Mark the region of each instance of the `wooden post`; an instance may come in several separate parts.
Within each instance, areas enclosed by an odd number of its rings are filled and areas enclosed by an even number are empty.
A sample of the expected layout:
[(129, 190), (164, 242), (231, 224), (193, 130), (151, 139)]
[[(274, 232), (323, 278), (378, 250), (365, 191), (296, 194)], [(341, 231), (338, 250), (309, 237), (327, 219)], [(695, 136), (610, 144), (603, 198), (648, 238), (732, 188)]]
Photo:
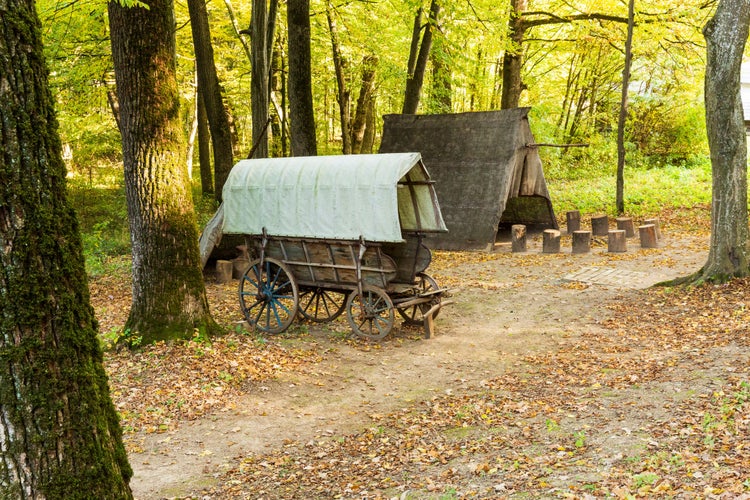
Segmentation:
[(542, 253), (556, 253), (560, 252), (560, 246), (561, 234), (559, 230), (551, 229), (546, 229), (543, 233), (543, 244)]
[(511, 240), (512, 245), (511, 246), (513, 253), (522, 252), (526, 252), (526, 226), (521, 224), (512, 225)]
[(655, 227), (655, 232), (657, 241), (660, 241), (662, 239), (662, 235), (660, 230), (660, 226), (658, 217), (654, 217), (654, 218), (645, 219), (643, 222), (644, 225), (653, 224)]
[(656, 234), (656, 226), (653, 224), (647, 224), (639, 226), (639, 230), (640, 242), (642, 248), (657, 248), (658, 244), (658, 240)]
[(579, 230), (573, 232), (572, 239), (572, 253), (576, 254), (581, 253), (587, 253), (590, 251), (591, 235), (591, 231), (585, 230)]
[(577, 209), (573, 211), (566, 212), (567, 233), (571, 234), (575, 231), (580, 230), (580, 213)]
[(216, 260), (216, 279), (217, 283), (222, 284), (232, 281), (233, 264), (231, 261), (225, 260)]
[(617, 229), (619, 230), (610, 230), (608, 233), (608, 252), (626, 252), (627, 250), (626, 230)]
[(626, 238), (631, 238), (635, 236), (634, 223), (632, 217), (616, 217), (617, 230), (624, 230)]
[(593, 236), (607, 236), (609, 231), (609, 222), (608, 217), (605, 213), (605, 215), (592, 216), (591, 221), (592, 232)]

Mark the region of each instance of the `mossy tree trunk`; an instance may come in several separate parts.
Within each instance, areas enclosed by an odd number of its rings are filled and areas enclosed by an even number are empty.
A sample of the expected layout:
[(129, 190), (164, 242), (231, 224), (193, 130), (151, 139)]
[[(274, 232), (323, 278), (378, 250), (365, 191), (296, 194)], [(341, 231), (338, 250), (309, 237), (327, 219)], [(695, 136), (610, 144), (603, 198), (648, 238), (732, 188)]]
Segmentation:
[(33, 0), (0, 1), (0, 498), (25, 499), (50, 498), (132, 498), (128, 483), (132, 474), (122, 442), (120, 426), (111, 399), (96, 332), (97, 326), (89, 298), (81, 244), (76, 217), (67, 200), (64, 165), (42, 49), (40, 29)]
[(133, 257), (133, 294), (131, 311), (126, 326), (132, 343), (138, 341), (145, 343), (176, 338), (191, 338), (196, 332), (209, 333), (216, 328), (210, 316), (200, 264), (197, 228), (184, 158), (186, 142), (181, 126), (175, 64), (175, 21), (172, 0), (151, 0), (148, 9), (137, 7), (127, 8), (114, 1), (109, 3), (112, 51), (119, 103), (127, 202)]
[(740, 90), (740, 68), (750, 23), (750, 0), (721, 0), (714, 16), (703, 29), (707, 45), (707, 63), (705, 81), (705, 99), (707, 131), (712, 165), (712, 203), (710, 248), (707, 262), (697, 276), (697, 280), (724, 281), (735, 276), (744, 276), (748, 274), (748, 256), (747, 163), (746, 139)]

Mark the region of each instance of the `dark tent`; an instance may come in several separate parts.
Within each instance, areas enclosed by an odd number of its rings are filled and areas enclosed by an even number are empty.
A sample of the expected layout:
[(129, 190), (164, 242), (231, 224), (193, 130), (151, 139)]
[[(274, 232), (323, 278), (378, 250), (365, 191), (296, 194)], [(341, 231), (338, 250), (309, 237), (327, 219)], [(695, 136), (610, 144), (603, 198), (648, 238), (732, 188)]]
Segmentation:
[(529, 107), (509, 110), (435, 115), (385, 115), (380, 153), (405, 152), (420, 152), (427, 168), (434, 181), (443, 216), (450, 232), (432, 237), (426, 242), (432, 248), (452, 250), (492, 250), (499, 231), (513, 224), (526, 224), (531, 229), (558, 228), (547, 188), (537, 147), (528, 122)]

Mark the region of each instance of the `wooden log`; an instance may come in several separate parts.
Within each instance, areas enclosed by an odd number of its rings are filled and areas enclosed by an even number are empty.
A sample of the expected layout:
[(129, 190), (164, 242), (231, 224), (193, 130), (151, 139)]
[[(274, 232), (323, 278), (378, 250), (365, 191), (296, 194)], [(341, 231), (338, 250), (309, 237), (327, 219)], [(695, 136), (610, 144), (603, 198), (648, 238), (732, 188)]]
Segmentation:
[(566, 212), (567, 233), (571, 234), (575, 231), (580, 230), (580, 213), (577, 209), (573, 211)]
[(573, 232), (572, 237), (572, 253), (576, 254), (581, 253), (587, 253), (590, 251), (591, 239), (591, 231), (585, 230), (579, 230)]
[(559, 230), (551, 229), (546, 229), (543, 233), (543, 242), (542, 253), (556, 253), (560, 252), (560, 246), (561, 234)]
[(654, 224), (647, 224), (639, 226), (639, 230), (640, 244), (642, 248), (657, 248), (658, 244), (658, 239), (656, 235), (656, 228)]
[(644, 218), (643, 225), (653, 224), (655, 227), (655, 232), (657, 241), (660, 241), (662, 238), (662, 234), (660, 230), (660, 226), (658, 217), (654, 217), (654, 218), (645, 219)]
[(622, 229), (616, 230), (610, 230), (608, 233), (608, 252), (627, 252), (627, 247), (626, 230)]
[(512, 225), (511, 232), (511, 248), (513, 253), (524, 252), (526, 251), (526, 226), (521, 224)]
[(591, 220), (592, 234), (594, 236), (607, 236), (609, 229), (609, 222), (607, 214), (603, 215), (592, 216)]
[(216, 260), (216, 279), (217, 283), (222, 284), (229, 282), (232, 280), (233, 265), (232, 261), (224, 260)]
[(632, 217), (616, 217), (617, 230), (624, 230), (626, 238), (633, 238), (635, 235), (634, 223)]

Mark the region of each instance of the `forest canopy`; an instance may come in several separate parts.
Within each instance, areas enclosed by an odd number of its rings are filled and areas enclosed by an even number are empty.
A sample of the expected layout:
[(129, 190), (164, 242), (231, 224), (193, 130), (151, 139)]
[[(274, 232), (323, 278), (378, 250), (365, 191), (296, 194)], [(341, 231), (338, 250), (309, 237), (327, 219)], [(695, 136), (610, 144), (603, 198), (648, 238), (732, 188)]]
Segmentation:
[[(539, 142), (587, 142), (593, 147), (571, 153), (594, 162), (612, 162), (620, 97), (628, 10), (626, 3), (612, 0), (571, 2), (558, 0), (499, 3), (493, 0), (442, 0), (418, 113), (480, 111), (500, 108), (503, 56), (508, 52), (522, 55), (520, 106), (532, 106), (532, 126)], [(626, 136), (628, 151), (657, 164), (690, 162), (707, 154), (702, 99), (705, 52), (701, 29), (712, 10), (702, 2), (636, 2), (629, 112)], [(342, 142), (332, 46), (332, 26), (335, 26), (349, 106), (354, 109), (363, 86), (363, 71), (374, 64), (373, 107), (376, 152), (384, 114), (401, 112), (413, 28), (418, 10), (423, 9), (422, 23), (426, 22), (430, 3), (411, 0), (333, 2), (310, 1), (313, 96), (319, 154), (341, 154)], [(114, 78), (110, 53), (106, 3), (98, 0), (39, 0), (38, 5), (69, 170), (89, 177), (119, 161), (119, 138), (115, 119)], [(235, 157), (244, 158), (252, 146), (250, 99), (251, 68), (249, 59), (251, 2), (247, 0), (214, 0), (207, 2), (216, 66), (235, 135)], [(288, 109), (285, 79), (288, 55), (285, 3), (280, 2), (273, 45), (270, 156), (289, 155), (282, 125)], [(186, 2), (175, 3), (178, 73), (185, 133), (190, 137), (195, 117), (195, 64)], [(525, 29), (520, 45), (510, 34), (513, 18), (523, 20)]]

